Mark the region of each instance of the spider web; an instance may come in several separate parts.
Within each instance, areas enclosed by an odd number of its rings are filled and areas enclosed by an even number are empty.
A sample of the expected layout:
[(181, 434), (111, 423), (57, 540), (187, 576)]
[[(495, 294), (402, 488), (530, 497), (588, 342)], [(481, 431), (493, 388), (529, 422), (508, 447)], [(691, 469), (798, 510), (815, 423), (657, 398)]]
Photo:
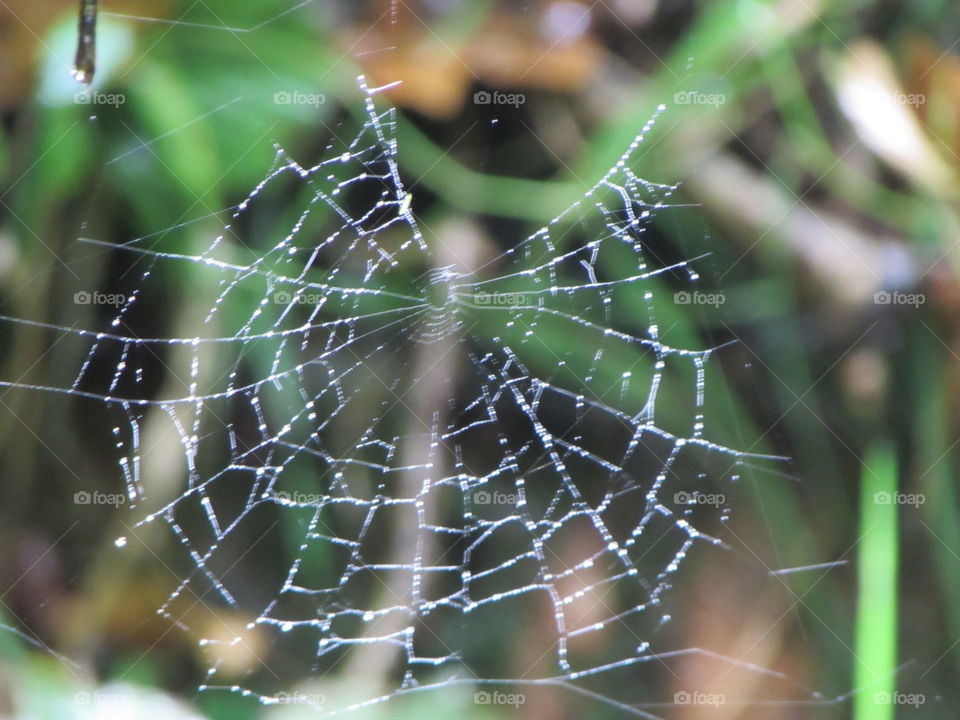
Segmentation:
[[(157, 250), (149, 237), (114, 248), (146, 264), (139, 281), (103, 331), (42, 326), (87, 346), (70, 388), (39, 388), (111, 406), (125, 419), (113, 429), (129, 503), (141, 517), (116, 544), (122, 548), (148, 528), (163, 528), (181, 552), (180, 581), (160, 611), (213, 651), (203, 689), (225, 688), (272, 704), (283, 703), (286, 675), (320, 679), (345, 668), (371, 676), (371, 685), (340, 703), (304, 696), (321, 714), (334, 714), (451, 683), (561, 685), (645, 717), (654, 689), (636, 681), (638, 671), (690, 651), (654, 652), (651, 644), (669, 619), (663, 600), (693, 546), (715, 545), (726, 507), (697, 501), (698, 494), (726, 491), (749, 456), (709, 440), (705, 425), (706, 371), (712, 352), (666, 345), (653, 314), (663, 275), (697, 277), (689, 263), (657, 263), (643, 236), (654, 212), (668, 207), (675, 186), (647, 182), (631, 171), (631, 162), (653, 119), (606, 174), (565, 212), (506, 251), (487, 252), (463, 229), (429, 229), (417, 218), (398, 170), (395, 110), (378, 108), (363, 78), (367, 120), (354, 138), (333, 141), (317, 164), (303, 165), (277, 147), (272, 169), (238, 206), (219, 235), (200, 252)], [(186, 277), (214, 293), (204, 303), (195, 337), (140, 337), (136, 319), (156, 278)], [(185, 486), (157, 507), (141, 475), (144, 427), (159, 414), (179, 439)], [(516, 639), (532, 621), (540, 629), (522, 665), (491, 665), (488, 637), (493, 627)], [(203, 633), (189, 619), (197, 605), (245, 610), (252, 620), (232, 637)], [(251, 643), (252, 633), (267, 634), (270, 645), (242, 682), (224, 658), (229, 647)], [(620, 675), (636, 686), (609, 698), (609, 678)], [(159, 390), (153, 376), (163, 371), (174, 379)], [(280, 208), (285, 212), (265, 224), (257, 219)]]

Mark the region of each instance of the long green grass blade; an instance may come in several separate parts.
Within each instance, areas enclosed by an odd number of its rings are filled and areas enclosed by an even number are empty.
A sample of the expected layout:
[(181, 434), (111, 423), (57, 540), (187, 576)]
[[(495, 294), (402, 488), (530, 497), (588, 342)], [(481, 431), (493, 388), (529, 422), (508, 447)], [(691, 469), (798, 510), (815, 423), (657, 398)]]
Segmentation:
[(858, 606), (857, 610), (854, 685), (858, 689), (854, 701), (854, 720), (892, 720), (895, 716), (897, 649), (897, 586), (898, 566), (897, 467), (892, 449), (884, 443), (874, 447), (867, 455), (861, 479), (859, 560), (858, 565)]

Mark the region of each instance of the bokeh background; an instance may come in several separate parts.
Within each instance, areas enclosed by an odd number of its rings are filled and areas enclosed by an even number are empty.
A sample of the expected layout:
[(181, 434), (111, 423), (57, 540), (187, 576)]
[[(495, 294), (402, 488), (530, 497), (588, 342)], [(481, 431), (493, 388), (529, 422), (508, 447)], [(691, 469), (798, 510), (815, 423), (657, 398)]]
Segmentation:
[[(122, 242), (192, 223), (178, 238), (201, 240), (223, 224), (214, 212), (239, 201), (265, 176), (278, 142), (295, 156), (313, 157), (364, 117), (355, 79), (363, 71), (374, 85), (404, 80), (387, 98), (399, 107), (400, 170), (415, 185), (413, 206), (436, 226), (464, 221), (501, 251), (568, 205), (613, 163), (660, 104), (667, 106), (633, 165), (645, 179), (680, 184), (673, 209), (659, 213), (647, 235), (663, 260), (696, 259), (702, 303), (679, 301), (674, 293), (694, 289), (668, 278), (655, 303), (675, 346), (720, 348), (711, 364), (712, 437), (734, 448), (790, 458), (767, 471), (742, 473), (725, 550), (692, 556), (670, 599), (675, 647), (696, 647), (772, 670), (823, 694), (823, 703), (801, 704), (735, 665), (697, 656), (684, 659), (679, 672), (705, 692), (753, 699), (745, 705), (671, 705), (675, 687), (660, 688), (667, 704), (646, 711), (669, 718), (954, 718), (960, 710), (955, 680), (960, 667), (960, 510), (956, 488), (960, 362), (957, 211), (960, 140), (960, 10), (945, 0), (899, 2), (609, 0), (605, 2), (457, 0), (338, 2), (119, 0), (102, 2), (97, 89), (106, 99), (97, 108), (76, 100), (70, 70), (76, 38), (76, 2), (8, 0), (0, 6), (0, 313), (76, 328), (97, 326), (96, 309), (69, 301), (78, 288), (111, 286), (120, 258), (77, 238)], [(104, 492), (122, 491), (110, 437), (97, 431), (96, 411), (63, 398), (4, 387), (0, 396), (0, 714), (12, 717), (262, 717), (269, 711), (241, 696), (196, 694), (205, 660), (195, 642), (154, 613), (170, 589), (167, 570), (154, 558), (111, 553), (119, 525), (115, 510), (74, 504), (77, 474)], [(625, 717), (624, 711), (546, 691), (517, 709), (476, 705), (460, 691), (415, 697), (369, 713), (378, 717)], [(0, 330), (2, 380), (69, 388), (72, 370), (37, 327), (5, 322)], [(491, 660), (520, 655), (530, 638), (518, 632), (490, 645)], [(167, 327), (190, 327), (191, 303), (156, 308)], [(518, 107), (477, 104), (476, 92), (522, 93)], [(278, 91), (323, 96), (322, 104), (277, 102)], [(102, 708), (123, 687), (138, 699)], [(219, 625), (246, 623), (240, 613), (215, 618)]]

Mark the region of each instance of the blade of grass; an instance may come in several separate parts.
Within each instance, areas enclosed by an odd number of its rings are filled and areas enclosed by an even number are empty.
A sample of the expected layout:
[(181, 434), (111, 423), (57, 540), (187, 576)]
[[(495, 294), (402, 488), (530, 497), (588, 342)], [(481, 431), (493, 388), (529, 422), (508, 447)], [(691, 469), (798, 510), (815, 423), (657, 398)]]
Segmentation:
[(894, 693), (896, 689), (897, 640), (898, 506), (894, 497), (897, 490), (897, 469), (893, 451), (887, 443), (880, 443), (868, 452), (861, 477), (860, 518), (860, 537), (858, 567), (858, 585), (859, 591), (856, 624), (856, 656), (854, 672), (854, 685), (858, 690), (854, 698), (854, 720), (891, 720), (895, 717)]

